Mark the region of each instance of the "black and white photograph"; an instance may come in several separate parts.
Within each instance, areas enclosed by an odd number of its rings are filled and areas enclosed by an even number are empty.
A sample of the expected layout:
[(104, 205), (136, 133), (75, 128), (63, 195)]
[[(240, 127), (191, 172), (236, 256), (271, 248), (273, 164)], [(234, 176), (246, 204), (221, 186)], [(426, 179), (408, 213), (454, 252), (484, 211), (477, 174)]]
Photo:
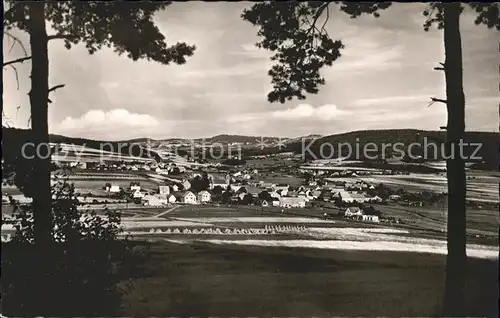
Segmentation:
[(500, 2), (202, 1), (3, 1), (1, 297), (0, 315), (7, 317), (499, 317), (500, 54)]

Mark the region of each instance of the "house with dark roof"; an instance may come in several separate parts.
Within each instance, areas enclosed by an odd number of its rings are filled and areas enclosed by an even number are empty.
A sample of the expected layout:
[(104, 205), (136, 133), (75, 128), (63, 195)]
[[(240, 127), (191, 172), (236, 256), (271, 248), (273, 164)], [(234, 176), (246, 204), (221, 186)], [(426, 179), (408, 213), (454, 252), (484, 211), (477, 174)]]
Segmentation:
[(130, 182), (129, 190), (132, 191), (141, 190), (140, 182), (135, 181), (131, 181), (133, 182)]

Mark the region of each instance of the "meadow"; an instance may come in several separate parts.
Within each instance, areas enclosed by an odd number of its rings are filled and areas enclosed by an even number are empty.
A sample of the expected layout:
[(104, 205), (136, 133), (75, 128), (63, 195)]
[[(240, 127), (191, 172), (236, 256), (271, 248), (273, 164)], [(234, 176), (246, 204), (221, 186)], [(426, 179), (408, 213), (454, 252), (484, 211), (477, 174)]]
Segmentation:
[[(158, 242), (148, 243), (151, 249), (149, 262), (141, 263), (132, 278), (134, 288), (127, 291), (120, 316), (252, 316), (256, 317), (287, 316), (416, 316), (426, 317), (438, 315), (442, 300), (444, 279), (444, 257), (440, 255), (400, 252), (309, 249), (214, 244), (203, 242), (193, 242), (186, 244)], [(498, 317), (497, 261), (470, 259), (468, 269), (467, 304), (468, 309), (467, 316), (479, 316)]]
[[(412, 207), (402, 206), (398, 204), (393, 204), (389, 205), (374, 205), (377, 209), (381, 211), (384, 216), (388, 217), (401, 218), (406, 223), (418, 228), (425, 230), (430, 230), (445, 231), (447, 222), (447, 208), (439, 204), (434, 206), (418, 207)], [(469, 207), (467, 209), (467, 230), (468, 234), (473, 235), (489, 236), (498, 238), (498, 232), (499, 220), (498, 211), (485, 209), (480, 209)]]

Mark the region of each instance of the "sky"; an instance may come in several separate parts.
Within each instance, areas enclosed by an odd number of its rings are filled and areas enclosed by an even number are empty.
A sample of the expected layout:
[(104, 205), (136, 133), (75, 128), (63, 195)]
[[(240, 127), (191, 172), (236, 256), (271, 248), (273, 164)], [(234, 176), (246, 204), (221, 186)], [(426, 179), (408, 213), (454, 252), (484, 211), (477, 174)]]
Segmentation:
[[(444, 62), (443, 33), (435, 28), (426, 33), (422, 27), (425, 18), (422, 14), (425, 3), (395, 3), (377, 19), (371, 16), (354, 19), (332, 7), (326, 28), (334, 40), (340, 39), (345, 45), (342, 56), (331, 66), (320, 71), (326, 82), (317, 95), (308, 95), (305, 100), (292, 100), (283, 104), (267, 102), (267, 94), (272, 87), (267, 72), (271, 65), (269, 52), (255, 47), (258, 29), (240, 18), (243, 9), (251, 6), (250, 2), (201, 2), (191, 1), (174, 3), (155, 16), (155, 20), (170, 44), (180, 41), (197, 46), (195, 53), (186, 64), (165, 66), (152, 62), (141, 61), (135, 62), (106, 48), (90, 56), (82, 44), (66, 51), (62, 41), (49, 41), (50, 85), (66, 84), (64, 88), (51, 93), (53, 103), (49, 104), (49, 129), (51, 133), (104, 140), (119, 140), (144, 137), (161, 139), (170, 137), (193, 138), (209, 137), (219, 134), (238, 134), (256, 136), (296, 137), (312, 134), (328, 135), (358, 130), (408, 128), (437, 130), (446, 124), (446, 105), (438, 103), (428, 107), (430, 97), (445, 98), (444, 72), (432, 70), (440, 62)], [(466, 11), (461, 18), (466, 104), (466, 129), (477, 131), (499, 131), (499, 32), (474, 25), (474, 13)], [(21, 128), (29, 128), (29, 77), (31, 66), (28, 61), (17, 65), (19, 84), (18, 90), (15, 72), (10, 68), (3, 69), (4, 124)], [(4, 37), (4, 60), (11, 60), (24, 56), (18, 44), (10, 50), (12, 42)], [(16, 33), (29, 49), (28, 36)]]

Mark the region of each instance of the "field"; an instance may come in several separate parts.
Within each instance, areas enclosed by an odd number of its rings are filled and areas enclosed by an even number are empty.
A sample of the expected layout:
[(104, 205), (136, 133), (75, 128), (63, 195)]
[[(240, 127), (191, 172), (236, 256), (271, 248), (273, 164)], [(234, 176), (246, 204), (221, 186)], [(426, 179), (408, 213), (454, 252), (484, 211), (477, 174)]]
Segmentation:
[[(125, 232), (134, 236), (144, 238), (146, 237), (155, 241), (173, 240), (179, 243), (208, 242), (219, 244), (236, 244), (299, 247), (322, 249), (379, 250), (388, 251), (411, 251), (421, 253), (431, 253), (446, 254), (446, 231), (439, 231), (434, 224), (426, 228), (426, 224), (409, 227), (401, 226), (397, 227), (363, 222), (354, 222), (341, 219), (322, 219), (318, 209), (291, 209), (282, 214), (272, 209), (263, 210), (257, 207), (213, 206), (198, 206), (178, 205), (154, 215), (150, 212), (149, 216), (136, 214), (136, 216), (123, 218), (122, 222)], [(469, 256), (483, 258), (498, 258), (497, 242), (498, 237), (495, 233), (477, 230), (468, 238), (467, 252)], [(403, 210), (394, 210), (403, 213), (410, 213)], [(475, 233), (481, 233), (481, 238)]]
[[(152, 244), (151, 259), (140, 266), (133, 280), (134, 287), (126, 296), (120, 316), (249, 316), (258, 317), (365, 316), (420, 316), (425, 317), (438, 315), (441, 304), (444, 279), (444, 257), (438, 255), (396, 252), (375, 252), (265, 247), (201, 243), (181, 244), (158, 242)], [(468, 316), (497, 316), (498, 287), (496, 278), (498, 262), (475, 259), (470, 259), (469, 266), (467, 293)]]
[[(381, 183), (396, 190), (401, 188), (407, 191), (412, 192), (430, 191), (439, 192), (447, 192), (447, 182), (445, 174), (419, 174), (413, 173), (409, 175), (375, 175), (344, 178), (327, 178), (328, 181), (340, 181), (353, 182), (358, 180), (362, 180), (372, 184), (377, 184)], [(467, 189), (467, 198), (473, 200), (489, 202), (499, 202), (498, 189), (500, 177), (494, 174), (486, 172), (468, 172)]]
[(270, 174), (266, 176), (260, 176), (257, 181), (262, 181), (267, 183), (280, 184), (287, 184), (293, 187), (297, 187), (301, 185), (303, 183), (303, 179), (298, 177), (290, 176), (276, 175)]
[[(408, 207), (395, 204), (391, 205), (373, 205), (381, 211), (384, 216), (389, 216), (402, 219), (406, 222), (421, 229), (434, 230), (446, 230), (447, 209), (439, 205), (428, 207)], [(467, 210), (467, 230), (469, 234), (487, 236), (498, 237), (498, 230), (499, 222), (498, 211), (493, 210), (472, 208), (470, 206)]]

